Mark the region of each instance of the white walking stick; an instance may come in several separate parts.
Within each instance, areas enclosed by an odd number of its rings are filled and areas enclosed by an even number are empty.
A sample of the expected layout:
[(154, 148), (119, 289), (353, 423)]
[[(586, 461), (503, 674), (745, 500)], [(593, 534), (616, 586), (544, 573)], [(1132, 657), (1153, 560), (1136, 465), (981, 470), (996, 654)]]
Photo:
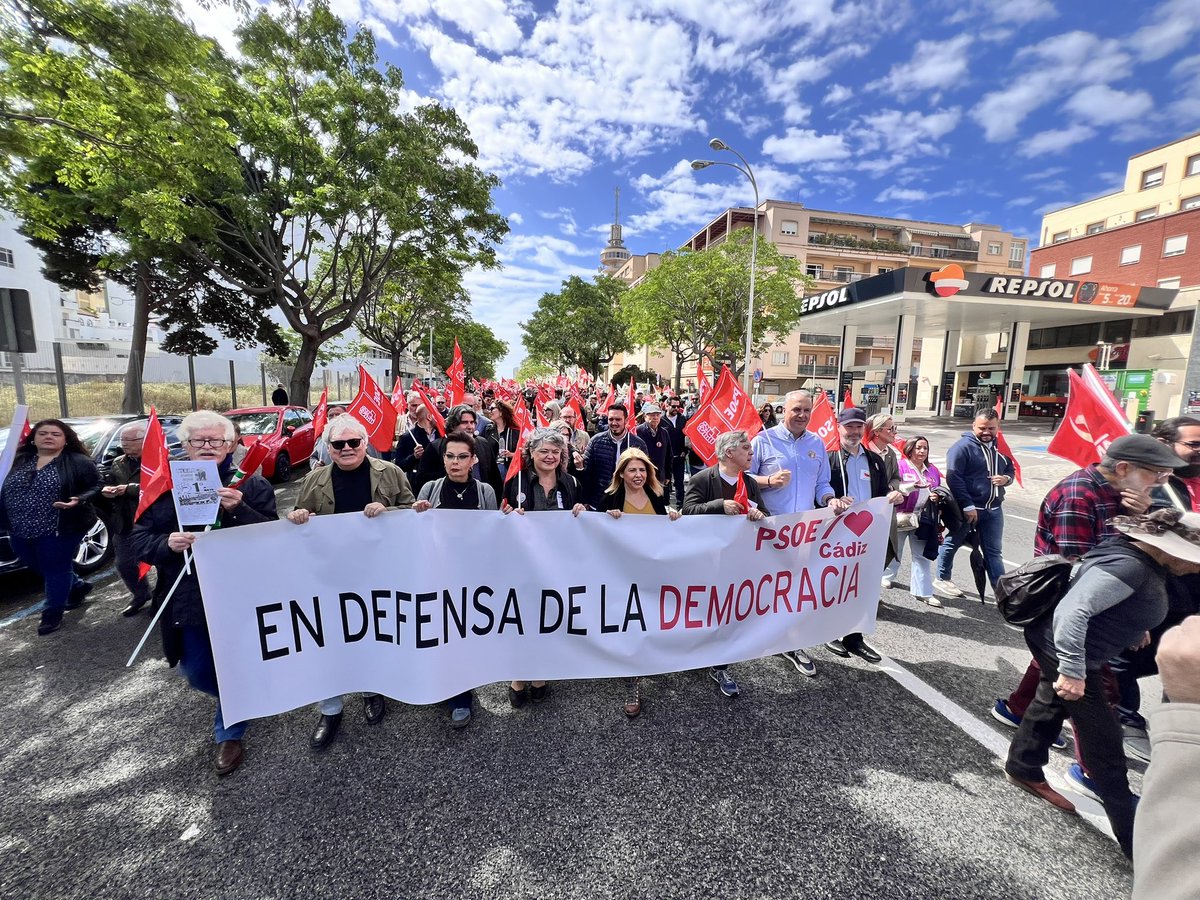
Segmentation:
[[(127, 662), (126, 667), (131, 667), (162, 616), (180, 583), (183, 577), (191, 571), (193, 558), (191, 550), (187, 549), (184, 555), (184, 565), (158, 609), (148, 627)], [(211, 526), (205, 526), (205, 532), (211, 530)]]

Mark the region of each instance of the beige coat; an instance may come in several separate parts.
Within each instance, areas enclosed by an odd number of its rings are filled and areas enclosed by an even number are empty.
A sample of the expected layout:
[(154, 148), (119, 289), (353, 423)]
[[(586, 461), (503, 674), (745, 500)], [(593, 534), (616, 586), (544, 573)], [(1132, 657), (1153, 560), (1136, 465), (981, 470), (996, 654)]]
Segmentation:
[[(364, 461), (370, 466), (371, 501), (378, 502), (391, 509), (409, 509), (414, 505), (415, 499), (406, 476), (398, 467), (387, 461), (366, 457)], [(332, 481), (334, 465), (327, 465), (314, 470), (307, 475), (302, 483), (295, 509), (305, 509), (316, 516), (334, 513), (334, 497)]]

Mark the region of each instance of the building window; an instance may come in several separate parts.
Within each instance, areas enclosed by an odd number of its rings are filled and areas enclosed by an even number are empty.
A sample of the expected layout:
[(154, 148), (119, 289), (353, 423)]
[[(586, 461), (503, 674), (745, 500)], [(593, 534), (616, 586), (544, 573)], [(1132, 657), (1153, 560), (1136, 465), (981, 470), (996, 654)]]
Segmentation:
[(1180, 210), (1183, 211), (1200, 208), (1200, 195), (1182, 199)]
[(893, 270), (892, 267), (879, 266), (877, 270), (877, 274), (884, 274), (889, 272)]
[(1158, 166), (1158, 167), (1142, 172), (1141, 191), (1159, 186), (1163, 183), (1165, 166)]
[(1086, 231), (1086, 235), (1094, 235), (1103, 232), (1105, 228), (1105, 222), (1096, 222), (1098, 223), (1093, 223), (1087, 226)]
[(1066, 240), (1070, 237), (1070, 233), (1068, 229), (1068, 231), (1064, 231), (1054, 234), (1052, 238), (1052, 243), (1056, 243), (1061, 242)]
[(1042, 266), (1040, 270), (1040, 278), (1054, 278), (1056, 273), (1056, 264), (1052, 263), (1047, 265)]
[(1200, 175), (1200, 154), (1196, 154), (1188, 158), (1185, 167), (1185, 177)]
[(1171, 312), (1167, 312), (1160, 316), (1134, 320), (1132, 328), (1133, 337), (1150, 337), (1189, 333), (1193, 330), (1195, 310), (1178, 310)]
[(796, 236), (798, 233), (798, 225), (797, 221), (783, 220), (780, 229), (782, 235), (789, 236)]
[(999, 242), (988, 242), (988, 254), (993, 256), (1002, 254), (1002, 244)]
[(798, 359), (798, 364), (799, 368), (810, 367), (814, 367), (816, 364), (816, 355), (809, 355), (801, 354)]
[(1181, 255), (1186, 252), (1188, 237), (1186, 234), (1166, 238), (1163, 247), (1163, 256), (1165, 257)]
[(11, 268), (15, 267), (14, 259), (12, 250), (10, 248), (0, 247), (0, 266), (10, 267)]
[(1158, 212), (1158, 206), (1149, 208), (1137, 212), (1135, 216), (1135, 221), (1138, 222), (1146, 221), (1157, 216)]
[(821, 264), (808, 264), (805, 268), (806, 276), (819, 280), (823, 279), (823, 268)]
[(1022, 243), (1012, 243), (1010, 251), (1010, 264), (1023, 264), (1025, 257), (1025, 245)]
[(847, 283), (851, 281), (855, 270), (851, 267), (845, 266), (834, 266), (834, 276), (835, 280)]
[(772, 351), (772, 365), (787, 365), (789, 360), (789, 351)]
[(1071, 262), (1070, 272), (1071, 276), (1090, 273), (1092, 265), (1092, 256), (1087, 256), (1074, 259)]
[(1181, 278), (1178, 276), (1172, 278), (1160, 279), (1157, 282), (1157, 287), (1167, 289), (1179, 289), (1181, 282)]
[(1135, 245), (1122, 249), (1120, 257), (1120, 265), (1129, 265), (1138, 263), (1140, 261), (1141, 245)]
[(839, 356), (830, 354), (826, 356), (826, 366), (839, 366)]

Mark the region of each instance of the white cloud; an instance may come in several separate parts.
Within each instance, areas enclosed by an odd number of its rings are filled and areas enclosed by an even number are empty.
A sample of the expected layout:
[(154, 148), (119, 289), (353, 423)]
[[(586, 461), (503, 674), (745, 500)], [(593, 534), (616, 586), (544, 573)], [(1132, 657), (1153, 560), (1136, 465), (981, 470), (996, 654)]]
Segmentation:
[(1020, 144), (1018, 148), (1019, 155), (1027, 157), (1035, 157), (1047, 154), (1060, 152), (1081, 142), (1088, 140), (1096, 135), (1096, 130), (1087, 125), (1075, 124), (1060, 128), (1048, 130), (1037, 134)]
[(1027, 206), (1036, 202), (1037, 198), (1036, 196), (1022, 196), (1007, 201), (1006, 206), (1013, 207)]
[(1146, 15), (1151, 23), (1134, 32), (1129, 38), (1129, 45), (1141, 60), (1152, 61), (1161, 59), (1182, 48), (1195, 43), (1195, 36), (1200, 30), (1200, 13), (1195, 0), (1167, 0)]
[(930, 40), (918, 42), (912, 57), (908, 62), (893, 66), (887, 76), (871, 85), (875, 89), (885, 90), (900, 98), (911, 99), (912, 92), (925, 91), (939, 91), (954, 87), (967, 73), (970, 63), (971, 36), (964, 34), (947, 40)]
[(908, 203), (924, 201), (930, 198), (930, 193), (924, 190), (892, 186), (887, 188), (875, 197), (875, 203), (881, 203), (895, 201), (903, 203)]
[(930, 112), (913, 110), (909, 111), (887, 109), (861, 117), (861, 123), (867, 127), (863, 139), (866, 148), (872, 151), (881, 147), (904, 158), (917, 153), (937, 153), (945, 147), (940, 140), (954, 130), (961, 119), (961, 108), (954, 107)]
[(432, 6), (437, 15), (444, 20), (452, 23), (481, 46), (496, 52), (510, 51), (519, 46), (523, 38), (522, 31), (514, 16), (510, 13), (504, 0), (472, 0), (465, 2), (458, 0), (433, 0)]
[(512, 212), (507, 214), (506, 218), (510, 225), (519, 225), (523, 224), (524, 220), (523, 216), (518, 212)]
[(841, 160), (851, 155), (843, 134), (820, 134), (810, 129), (788, 128), (783, 136), (770, 136), (763, 143), (763, 152), (779, 163), (788, 164), (797, 164)]
[(835, 83), (830, 85), (824, 98), (823, 103), (827, 105), (840, 105), (852, 97), (854, 93), (852, 89), (846, 86)]
[(1025, 174), (1024, 177), (1028, 180), (1040, 180), (1052, 178), (1067, 171), (1066, 166), (1053, 166), (1034, 172)]
[(1109, 125), (1121, 123), (1143, 116), (1154, 109), (1154, 100), (1147, 91), (1126, 92), (1114, 89), (1106, 85), (1098, 84), (1084, 87), (1074, 94), (1063, 107), (1085, 123), (1096, 125)]
[(1058, 16), (1058, 12), (1052, 0), (1005, 0), (1005, 2), (988, 2), (987, 7), (992, 16), (999, 22), (1006, 22), (1018, 25), (1037, 20), (1054, 18)]

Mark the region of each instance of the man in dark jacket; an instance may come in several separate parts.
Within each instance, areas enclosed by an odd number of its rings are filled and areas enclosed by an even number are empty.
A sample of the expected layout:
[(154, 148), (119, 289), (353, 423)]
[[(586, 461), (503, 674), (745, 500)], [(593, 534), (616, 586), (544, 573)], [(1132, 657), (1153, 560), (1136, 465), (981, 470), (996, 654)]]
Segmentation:
[(1014, 481), (1014, 463), (996, 450), (995, 441), (999, 426), (999, 416), (992, 408), (978, 412), (973, 421), (972, 432), (964, 434), (949, 450), (947, 456), (947, 484), (964, 513), (965, 527), (947, 536), (940, 550), (934, 588), (949, 596), (960, 597), (964, 594), (951, 581), (954, 554), (964, 542), (972, 526), (978, 531), (986, 569), (994, 590), (996, 580), (1005, 572), (1002, 554), (1003, 526), (1002, 506), (1006, 487)]
[[(841, 510), (874, 497), (886, 497), (890, 493), (888, 476), (884, 461), (878, 454), (868, 451), (862, 444), (866, 421), (865, 413), (861, 408), (847, 407), (838, 416), (841, 446), (828, 454), (830, 469), (830, 485), (836, 497), (826, 505)], [(878, 663), (883, 658), (865, 640), (862, 634), (856, 632), (826, 643), (825, 647), (837, 656), (848, 658), (852, 653), (871, 663)], [(891, 548), (889, 541), (888, 556), (890, 562)]]
[(622, 403), (614, 403), (607, 411), (607, 429), (599, 430), (589, 443), (584, 455), (583, 476), (585, 501), (590, 508), (599, 510), (603, 493), (610, 484), (620, 454), (631, 447), (647, 452), (644, 441), (627, 429), (628, 412)]
[[(181, 577), (198, 530), (180, 530), (172, 496), (168, 493), (158, 498), (143, 514), (134, 527), (131, 540), (135, 557), (154, 565), (158, 572), (155, 603), (166, 602), (167, 591), (178, 581), (160, 625), (165, 657), (172, 668), (178, 663), (192, 687), (218, 698), (214, 721), (214, 737), (217, 747), (213, 765), (218, 776), (229, 775), (243, 762), (242, 738), (248, 723), (227, 724), (223, 720), (215, 668), (202, 597), (194, 566)], [(230, 454), (234, 436), (233, 423), (213, 411), (198, 411), (185, 417), (176, 431), (190, 459), (215, 461), (224, 486), (229, 484), (233, 473)], [(247, 479), (236, 489), (226, 486), (219, 489), (220, 507), (215, 527), (228, 528), (278, 519), (274, 491), (267, 480), (256, 474)]]
[[(473, 477), (492, 486), (498, 497), (502, 491), (502, 482), (496, 461), (497, 445), (486, 439), (476, 440), (475, 453), (477, 460), (472, 473)], [(421, 486), (446, 475), (443, 457), (446, 442), (443, 437), (421, 456), (413, 482), (413, 490), (419, 492)], [(474, 410), (464, 404), (451, 409), (446, 417), (447, 433), (457, 431), (472, 435), (476, 434), (476, 415)]]
[[(715, 450), (718, 463), (694, 475), (689, 483), (682, 510), (683, 515), (738, 515), (745, 514), (750, 521), (757, 521), (770, 514), (763, 504), (760, 490), (754, 478), (748, 474), (753, 458), (750, 440), (743, 430), (723, 433), (716, 439)], [(724, 696), (731, 698), (738, 696), (741, 690), (733, 677), (728, 674), (726, 665), (712, 666), (710, 674)], [(748, 512), (744, 511), (735, 499), (739, 481), (744, 485), (751, 505)]]
[(666, 495), (669, 502), (671, 495), (670, 490), (674, 489), (675, 503), (681, 503), (684, 495), (684, 479), (688, 453), (685, 436), (683, 429), (689, 419), (682, 412), (682, 400), (678, 397), (670, 397), (663, 425), (670, 432), (672, 448), (671, 467), (668, 477), (664, 478), (664, 485), (668, 488)]
[(134, 617), (149, 600), (149, 588), (146, 580), (139, 577), (138, 560), (132, 551), (130, 538), (140, 494), (141, 453), (147, 427), (145, 421), (137, 421), (122, 429), (119, 439), (123, 454), (113, 461), (105, 478), (105, 486), (100, 493), (110, 502), (109, 533), (113, 543), (117, 571), (131, 594), (131, 600), (122, 612), (125, 617)]
[(289, 402), (289, 396), (283, 384), (278, 383), (272, 393), (271, 398), (272, 404), (276, 406), (287, 406)]
[(671, 462), (674, 452), (670, 431), (662, 424), (662, 409), (656, 404), (651, 402), (644, 405), (643, 409), (644, 423), (637, 428), (637, 434), (647, 446), (647, 454), (655, 466), (658, 479), (665, 484), (669, 484), (671, 477)]

